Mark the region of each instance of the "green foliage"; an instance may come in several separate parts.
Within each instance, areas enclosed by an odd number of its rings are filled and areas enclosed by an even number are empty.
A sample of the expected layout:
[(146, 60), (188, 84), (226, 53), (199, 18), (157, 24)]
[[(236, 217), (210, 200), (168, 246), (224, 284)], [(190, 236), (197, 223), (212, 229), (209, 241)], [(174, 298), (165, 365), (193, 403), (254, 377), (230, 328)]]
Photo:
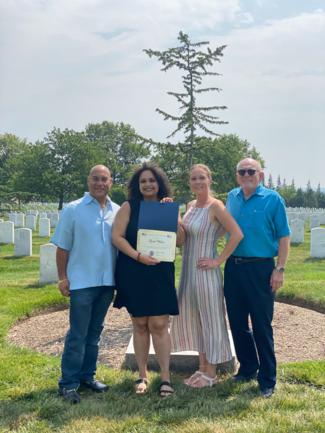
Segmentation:
[(16, 174), (16, 166), (17, 162), (26, 151), (28, 148), (27, 142), (12, 134), (2, 134), (0, 137), (0, 203), (13, 202), (20, 198), (21, 199), (23, 198), (21, 192), (15, 189), (14, 181)]
[(207, 107), (199, 106), (197, 102), (197, 95), (204, 93), (213, 91), (220, 92), (221, 89), (217, 87), (201, 87), (203, 78), (209, 76), (217, 76), (221, 74), (207, 70), (216, 62), (220, 62), (223, 52), (226, 47), (225, 45), (216, 48), (212, 51), (208, 46), (206, 51), (202, 51), (201, 47), (210, 44), (205, 41), (192, 43), (188, 35), (180, 31), (178, 37), (181, 46), (174, 47), (164, 51), (158, 51), (150, 49), (144, 49), (144, 52), (150, 57), (156, 57), (163, 66), (161, 70), (166, 72), (170, 69), (175, 67), (182, 72), (182, 76), (183, 92), (168, 92), (168, 94), (174, 97), (180, 105), (179, 107), (180, 115), (171, 115), (158, 108), (155, 110), (164, 117), (164, 120), (171, 120), (177, 122), (177, 127), (167, 138), (173, 136), (180, 131), (184, 131), (185, 137), (184, 143), (179, 144), (182, 151), (188, 156), (187, 167), (191, 167), (193, 160), (193, 153), (196, 147), (197, 129), (201, 130), (211, 135), (219, 135), (207, 125), (217, 125), (229, 123), (218, 119), (220, 118), (211, 112), (227, 109), (225, 105), (219, 106), (216, 105)]
[(89, 124), (82, 133), (67, 129), (62, 131), (55, 127), (43, 140), (28, 144), (9, 134), (0, 137), (1, 164), (0, 175), (2, 182), (0, 190), (0, 199), (3, 203), (38, 200), (59, 202), (59, 209), (61, 209), (64, 202), (80, 197), (87, 189), (87, 176), (91, 167), (97, 164), (105, 164), (110, 168), (115, 186), (112, 190), (118, 203), (126, 197), (123, 189), (135, 165), (141, 162), (150, 155), (150, 144), (136, 134), (133, 128), (123, 123), (102, 122), (101, 124)]
[(126, 200), (127, 196), (127, 192), (125, 187), (120, 185), (113, 185), (111, 189), (109, 194), (112, 200), (113, 201), (118, 204), (120, 205)]
[(96, 154), (89, 144), (84, 133), (66, 129), (63, 131), (54, 127), (42, 141), (29, 145), (25, 152), (20, 155), (16, 162), (16, 171), (14, 179), (14, 184), (16, 189), (32, 193), (36, 193), (44, 199), (51, 199), (59, 202), (59, 209), (62, 208), (63, 202), (79, 196), (87, 189), (86, 184), (86, 178), (85, 174), (89, 172), (90, 168), (95, 162)]
[(320, 208), (325, 209), (325, 193), (320, 190), (319, 186), (315, 192), (312, 188), (309, 182), (305, 191), (301, 188), (296, 189), (293, 183), (291, 186), (281, 185), (276, 188), (277, 190), (285, 200), (287, 206), (292, 207)]
[[(223, 194), (237, 186), (235, 175), (237, 163), (246, 156), (250, 156), (261, 161), (263, 166), (264, 162), (258, 152), (245, 140), (240, 139), (237, 135), (223, 135), (213, 139), (205, 137), (200, 137), (196, 138), (193, 154), (193, 163), (202, 163), (208, 165), (211, 171), (213, 180), (212, 189), (216, 194)], [(156, 153), (154, 158), (166, 172), (172, 184), (176, 194), (176, 198), (183, 202), (188, 201), (190, 196), (188, 181), (187, 155), (184, 153), (180, 144), (175, 145), (169, 144), (160, 144), (155, 147)]]
[(135, 165), (141, 163), (146, 158), (150, 157), (150, 146), (147, 141), (140, 137), (131, 126), (123, 123), (115, 123), (104, 121), (105, 122), (94, 124), (89, 124), (86, 128), (85, 133), (87, 138), (91, 144), (96, 149), (98, 160), (109, 168), (112, 174), (113, 182), (122, 185), (126, 184)]

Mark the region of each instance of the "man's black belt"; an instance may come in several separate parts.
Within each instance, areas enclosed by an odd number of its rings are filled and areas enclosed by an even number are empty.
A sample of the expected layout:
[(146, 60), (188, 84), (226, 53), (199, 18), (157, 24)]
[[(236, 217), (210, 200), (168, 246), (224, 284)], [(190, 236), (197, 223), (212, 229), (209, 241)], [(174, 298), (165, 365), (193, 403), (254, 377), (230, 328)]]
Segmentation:
[(231, 256), (231, 259), (233, 259), (235, 263), (236, 264), (240, 264), (257, 262), (262, 261), (268, 261), (272, 259), (271, 257), (247, 257), (235, 256)]

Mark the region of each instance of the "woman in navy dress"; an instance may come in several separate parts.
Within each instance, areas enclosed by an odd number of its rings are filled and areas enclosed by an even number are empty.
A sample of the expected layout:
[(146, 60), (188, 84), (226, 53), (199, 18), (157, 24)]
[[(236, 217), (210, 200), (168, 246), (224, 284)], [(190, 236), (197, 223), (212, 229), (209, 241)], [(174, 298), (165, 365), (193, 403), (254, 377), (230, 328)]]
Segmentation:
[(139, 378), (136, 382), (135, 389), (137, 394), (144, 394), (148, 389), (147, 364), (151, 336), (161, 373), (161, 383), (159, 391), (161, 396), (166, 396), (174, 392), (170, 382), (169, 362), (170, 358), (170, 336), (168, 331), (169, 315), (178, 315), (178, 307), (174, 277), (175, 273), (174, 263), (166, 262), (160, 262), (154, 258), (138, 252), (136, 248), (139, 210), (141, 201), (159, 201), (170, 196), (170, 189), (168, 180), (164, 172), (156, 166), (144, 163), (133, 175), (128, 184), (128, 200), (123, 203), (115, 219), (112, 234), (113, 243), (119, 250), (116, 268), (116, 280), (117, 294), (114, 306), (118, 308), (126, 307), (131, 317), (133, 325), (133, 338), (135, 355), (139, 370)]

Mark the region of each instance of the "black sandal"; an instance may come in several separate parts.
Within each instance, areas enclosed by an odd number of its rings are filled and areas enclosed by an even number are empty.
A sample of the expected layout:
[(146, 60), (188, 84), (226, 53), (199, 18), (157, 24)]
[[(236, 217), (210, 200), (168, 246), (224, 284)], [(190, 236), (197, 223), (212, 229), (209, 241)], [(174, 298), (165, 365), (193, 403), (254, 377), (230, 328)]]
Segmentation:
[[(169, 381), (162, 381), (159, 387), (159, 391), (158, 392), (160, 397), (166, 397), (173, 394), (174, 392), (174, 390)], [(171, 389), (162, 389), (164, 386), (167, 386)]]

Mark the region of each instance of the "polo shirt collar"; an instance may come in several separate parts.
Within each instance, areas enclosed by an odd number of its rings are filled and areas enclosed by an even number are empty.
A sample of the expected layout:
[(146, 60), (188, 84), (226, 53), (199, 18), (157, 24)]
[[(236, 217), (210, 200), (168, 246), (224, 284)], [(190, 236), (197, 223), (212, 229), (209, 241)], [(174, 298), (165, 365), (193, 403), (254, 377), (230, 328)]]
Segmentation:
[[(264, 196), (265, 194), (265, 189), (262, 184), (261, 182), (257, 187), (255, 191), (249, 198), (250, 198), (256, 195), (259, 196)], [(239, 187), (237, 192), (237, 196), (239, 196), (239, 195), (244, 198), (244, 195), (241, 187)]]
[[(84, 194), (83, 201), (86, 203), (84, 204), (89, 204), (94, 201), (98, 202), (97, 201), (89, 192), (85, 192)], [(106, 197), (107, 201), (106, 206), (111, 207), (111, 201), (108, 195)]]

